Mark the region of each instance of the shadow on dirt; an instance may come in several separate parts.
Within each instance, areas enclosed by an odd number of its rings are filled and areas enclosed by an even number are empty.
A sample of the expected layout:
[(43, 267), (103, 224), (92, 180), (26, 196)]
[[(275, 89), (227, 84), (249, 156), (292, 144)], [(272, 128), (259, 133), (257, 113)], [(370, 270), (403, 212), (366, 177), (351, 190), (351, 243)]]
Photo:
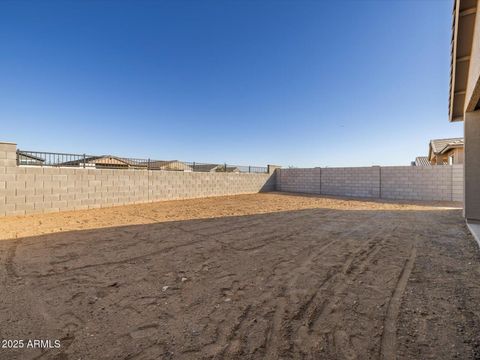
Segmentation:
[(473, 240), (467, 231), (459, 210), (357, 210), (307, 209), (262, 214), (167, 222), (57, 233), (0, 242), (2, 298), (0, 304), (1, 338), (63, 339), (61, 349), (30, 350), (4, 350), (7, 358), (79, 358), (132, 359), (177, 358), (185, 359), (214, 358), (270, 359), (285, 358), (359, 359), (397, 356), (401, 358), (474, 358), (478, 342), (480, 307), (479, 256)]

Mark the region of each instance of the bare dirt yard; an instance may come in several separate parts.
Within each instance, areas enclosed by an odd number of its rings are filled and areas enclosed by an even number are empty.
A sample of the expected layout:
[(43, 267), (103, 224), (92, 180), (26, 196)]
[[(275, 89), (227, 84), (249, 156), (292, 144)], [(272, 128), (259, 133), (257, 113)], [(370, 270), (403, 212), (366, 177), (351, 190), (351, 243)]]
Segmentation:
[(4, 218), (0, 219), (0, 339), (58, 339), (62, 343), (59, 349), (0, 349), (0, 359), (454, 359), (480, 359), (480, 258), (477, 246), (465, 226), (459, 209), (451, 208), (452, 204), (398, 203), (269, 193), (136, 205), (104, 209)]

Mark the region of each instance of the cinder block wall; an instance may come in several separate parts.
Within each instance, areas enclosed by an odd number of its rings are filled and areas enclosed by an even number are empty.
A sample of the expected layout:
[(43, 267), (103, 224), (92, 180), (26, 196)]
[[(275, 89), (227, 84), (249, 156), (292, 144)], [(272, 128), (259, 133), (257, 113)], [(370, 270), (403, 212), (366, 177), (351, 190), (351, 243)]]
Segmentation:
[(305, 193), (320, 194), (320, 168), (294, 168), (290, 169), (278, 169), (276, 173), (277, 179), (277, 190), (288, 192), (298, 192)]
[(16, 166), (16, 144), (8, 143), (0, 143), (0, 216), (94, 208), (166, 200), (252, 193), (274, 190), (276, 185), (275, 172), (264, 174), (208, 173), (164, 171), (96, 169), (25, 166)]
[(321, 169), (321, 194), (342, 196), (363, 197), (380, 197), (379, 179), (380, 175), (379, 167), (360, 167), (356, 168), (327, 168)]
[(464, 201), (464, 178), (463, 165), (453, 165), (452, 168), (452, 200), (455, 201)]
[(463, 165), (454, 165), (452, 166), (437, 166), (415, 167), (411, 166), (383, 167), (329, 168), (279, 169), (277, 173), (277, 190), (281, 191), (357, 197), (418, 200), (430, 200), (463, 201)]
[(390, 199), (409, 199), (432, 200), (452, 200), (452, 167), (448, 166), (420, 166), (416, 167), (388, 167), (382, 168), (382, 197)]

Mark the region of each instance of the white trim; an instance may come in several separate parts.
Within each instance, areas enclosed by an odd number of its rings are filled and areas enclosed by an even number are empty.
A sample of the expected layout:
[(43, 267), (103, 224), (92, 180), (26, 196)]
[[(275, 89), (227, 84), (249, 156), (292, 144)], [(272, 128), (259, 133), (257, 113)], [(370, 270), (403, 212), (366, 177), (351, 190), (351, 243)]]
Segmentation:
[(468, 228), (479, 246), (480, 248), (480, 224), (478, 223), (470, 223), (467, 221), (466, 223)]

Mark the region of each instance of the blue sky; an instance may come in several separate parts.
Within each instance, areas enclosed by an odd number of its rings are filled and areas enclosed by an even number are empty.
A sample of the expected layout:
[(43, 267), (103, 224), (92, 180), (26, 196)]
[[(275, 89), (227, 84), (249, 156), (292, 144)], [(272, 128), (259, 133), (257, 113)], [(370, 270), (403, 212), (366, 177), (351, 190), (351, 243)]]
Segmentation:
[(452, 1), (223, 1), (104, 1), (0, 2), (0, 140), (17, 142), (19, 148), (29, 150), (100, 154), (109, 153), (124, 156), (206, 162), (226, 162), (235, 164), (314, 166), (406, 165), (418, 155), (426, 155), (429, 139), (463, 135), (463, 124), (447, 122)]

